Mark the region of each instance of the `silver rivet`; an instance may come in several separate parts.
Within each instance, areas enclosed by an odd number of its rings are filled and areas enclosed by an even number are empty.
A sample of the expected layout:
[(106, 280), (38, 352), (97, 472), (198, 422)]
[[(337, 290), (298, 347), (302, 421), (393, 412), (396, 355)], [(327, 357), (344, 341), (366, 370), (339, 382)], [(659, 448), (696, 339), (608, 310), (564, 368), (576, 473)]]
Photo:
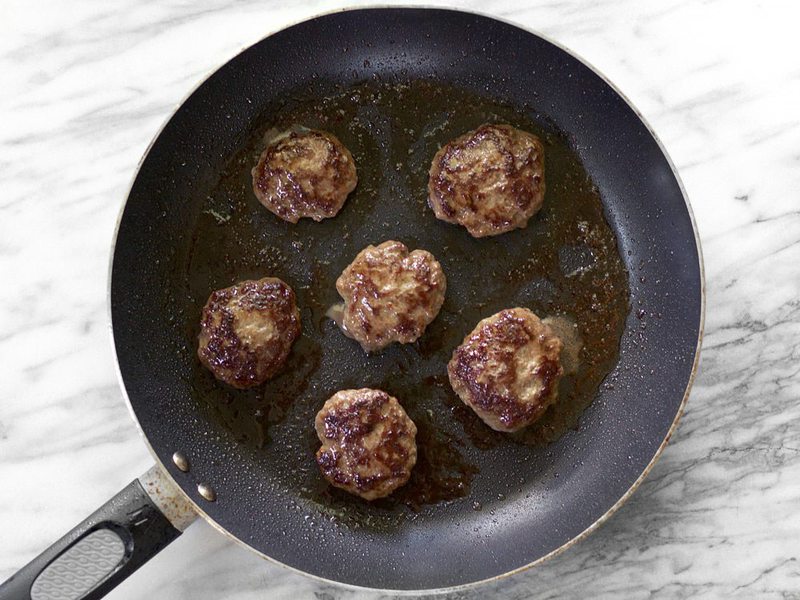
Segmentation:
[(189, 462), (186, 456), (178, 451), (173, 454), (172, 459), (174, 463), (180, 471), (184, 472), (188, 472), (190, 468)]
[(205, 499), (210, 502), (214, 502), (216, 499), (216, 493), (214, 489), (210, 485), (206, 483), (200, 483), (197, 488), (200, 495)]

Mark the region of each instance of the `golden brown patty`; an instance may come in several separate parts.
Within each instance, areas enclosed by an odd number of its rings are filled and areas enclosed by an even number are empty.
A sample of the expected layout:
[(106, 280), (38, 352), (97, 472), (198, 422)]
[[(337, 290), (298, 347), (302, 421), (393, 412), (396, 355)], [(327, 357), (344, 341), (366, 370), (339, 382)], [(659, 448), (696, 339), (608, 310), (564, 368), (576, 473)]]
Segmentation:
[(405, 245), (396, 241), (388, 241), (376, 246), (369, 246), (360, 252), (337, 280), (336, 287), (344, 302), (340, 325), (345, 334), (357, 340), (366, 351), (378, 350), (393, 342), (409, 343), (418, 339), (437, 315), (442, 305), (446, 289), (446, 279), (441, 267), (432, 254), (424, 250), (409, 251)]
[(516, 431), (534, 422), (557, 398), (559, 381), (563, 373), (560, 361), (562, 342), (533, 312), (524, 308), (515, 308), (502, 311), (481, 321), (454, 352), (448, 366), (448, 374), (452, 388), (465, 404), (472, 408), (485, 423), (495, 430), (507, 432)]
[(462, 225), (475, 237), (492, 236), (527, 226), (528, 221), (542, 206), (544, 195), (544, 149), (539, 137), (507, 125), (484, 125), (459, 137), (442, 147), (434, 156), (429, 174), (428, 201), (438, 219)]
[(417, 457), (415, 438), (417, 429), (396, 399), (382, 390), (364, 389), (339, 391), (327, 401), (317, 415), (315, 421), (316, 431), (322, 445), (316, 454), (317, 462), (324, 477), (333, 485), (368, 500), (385, 497), (407, 482)]
[(199, 360), (220, 380), (239, 389), (259, 385), (274, 375), (284, 364), (294, 341), (301, 332), (300, 315), (293, 290), (280, 279), (267, 277), (259, 280), (248, 280), (212, 293), (202, 311), (198, 352)]
[(252, 170), (253, 188), (256, 196), (263, 205), (280, 218), (293, 223), (304, 217), (309, 217), (316, 221), (335, 216), (342, 207), (349, 193), (356, 187), (357, 179), (355, 164), (351, 154), (336, 137), (327, 132), (303, 129), (302, 131), (293, 131), (275, 140), (263, 151), (257, 164)]

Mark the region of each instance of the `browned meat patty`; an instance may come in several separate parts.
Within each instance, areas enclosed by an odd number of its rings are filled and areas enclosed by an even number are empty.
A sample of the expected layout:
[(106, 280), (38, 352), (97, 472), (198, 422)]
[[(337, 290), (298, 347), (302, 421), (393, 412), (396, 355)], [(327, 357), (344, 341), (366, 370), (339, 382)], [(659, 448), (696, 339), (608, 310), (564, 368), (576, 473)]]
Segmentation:
[(557, 398), (559, 381), (563, 373), (560, 358), (562, 342), (533, 312), (524, 308), (515, 308), (502, 311), (481, 321), (454, 352), (447, 369), (452, 388), (465, 404), (472, 408), (481, 419), (494, 430), (507, 432), (516, 431), (533, 423)]
[(364, 389), (339, 391), (328, 400), (316, 416), (315, 425), (316, 431), (322, 445), (316, 455), (317, 462), (324, 477), (333, 485), (368, 500), (385, 497), (406, 483), (416, 462), (417, 454), (415, 439), (417, 428), (396, 399), (382, 390)]
[(473, 237), (496, 235), (526, 226), (528, 221), (542, 206), (545, 188), (544, 177), (544, 149), (539, 137), (507, 125), (484, 125), (459, 137), (442, 147), (433, 158), (428, 184), (429, 204), (438, 219), (464, 226)]
[(316, 221), (335, 216), (342, 207), (349, 193), (356, 187), (357, 177), (354, 159), (347, 149), (334, 135), (322, 131), (302, 129), (277, 138), (263, 151), (257, 164), (252, 170), (253, 186), (256, 197), (266, 208), (282, 219), (296, 224), (300, 218), (309, 217)]
[(396, 241), (387, 241), (376, 247), (370, 245), (359, 253), (351, 264), (345, 269), (336, 282), (336, 287), (344, 302), (338, 322), (345, 334), (359, 342), (367, 352), (378, 350), (394, 342), (409, 343), (418, 339), (437, 315), (443, 303), (446, 289), (446, 279), (440, 264), (429, 252), (422, 250), (409, 251), (405, 245)]
[(259, 385), (276, 374), (286, 361), (293, 343), (301, 331), (300, 315), (293, 290), (280, 279), (268, 277), (258, 280), (247, 280), (230, 287), (215, 291), (211, 294), (202, 312), (198, 352), (199, 360), (221, 381), (240, 389)]

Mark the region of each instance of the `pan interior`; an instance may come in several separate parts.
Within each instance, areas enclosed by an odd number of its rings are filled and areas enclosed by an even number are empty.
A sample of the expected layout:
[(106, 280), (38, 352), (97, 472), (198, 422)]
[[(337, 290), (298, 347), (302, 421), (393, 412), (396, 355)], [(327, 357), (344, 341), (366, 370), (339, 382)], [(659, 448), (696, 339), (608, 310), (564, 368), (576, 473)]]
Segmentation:
[[(531, 113), (435, 81), (416, 80), (399, 82), (370, 82), (309, 96), (299, 91), (281, 108), (267, 109), (244, 147), (226, 166), (218, 184), (195, 200), (202, 207), (191, 236), (179, 295), (187, 301), (177, 318), (187, 323), (187, 345), (196, 343), (200, 309), (211, 291), (247, 278), (278, 276), (295, 288), (303, 315), (304, 333), (282, 375), (255, 390), (241, 391), (220, 384), (194, 360), (194, 396), (204, 413), (257, 450), (249, 454), (263, 478), (309, 501), (307, 509), (335, 515), (343, 525), (394, 529), (403, 517), (424, 518), (435, 515), (434, 503), (456, 501), (491, 506), (498, 495), (510, 495), (515, 488), (535, 488), (546, 446), (578, 423), (578, 416), (594, 397), (601, 381), (616, 363), (628, 305), (627, 277), (612, 230), (604, 218), (600, 196), (565, 136)], [(447, 383), (446, 364), (455, 348), (480, 319), (515, 305), (528, 307), (542, 317), (556, 316), (575, 323), (581, 340), (580, 369), (562, 380), (559, 400), (537, 424), (513, 436), (495, 433), (460, 402)], [(426, 203), (427, 174), (433, 154), (449, 140), (486, 122), (507, 123), (538, 134), (545, 144), (546, 197), (544, 207), (526, 229), (491, 238), (474, 239), (462, 228), (438, 221)], [(391, 239), (432, 252), (441, 261), (448, 280), (448, 293), (440, 315), (418, 342), (367, 356), (357, 343), (345, 337), (324, 313), (339, 300), (334, 281), (361, 248)], [(398, 397), (419, 428), (418, 461), (410, 483), (384, 501), (366, 503), (326, 485), (312, 460), (319, 443), (312, 425), (321, 404), (337, 390), (361, 387), (380, 388)], [(320, 222), (285, 223), (264, 209), (253, 196), (250, 172), (264, 146), (275, 134), (299, 125), (331, 131), (353, 152), (361, 183), (336, 218)], [(475, 482), (476, 493), (471, 493), (471, 481), (485, 469), (490, 485)], [(491, 473), (501, 461), (505, 473)]]
[[(595, 74), (560, 49), (528, 33), (484, 17), (440, 10), (387, 9), (355, 11), (321, 17), (269, 37), (224, 66), (186, 101), (154, 143), (133, 186), (119, 230), (112, 274), (112, 314), (116, 348), (130, 401), (149, 442), (173, 477), (213, 520), (258, 551), (311, 574), (356, 585), (395, 589), (429, 589), (458, 585), (495, 576), (530, 563), (568, 542), (614, 505), (647, 466), (673, 422), (691, 372), (700, 318), (700, 276), (693, 232), (681, 191), (661, 150), (633, 111)], [(443, 370), (452, 350), (480, 318), (517, 304), (543, 315), (562, 314), (577, 320), (585, 344), (580, 372), (564, 382), (562, 407), (525, 435), (512, 438), (492, 433), (454, 398)], [(545, 141), (547, 190), (544, 207), (527, 229), (474, 241), (463, 229), (437, 221), (425, 204), (426, 172), (437, 146), (484, 122), (507, 122), (538, 134)], [(420, 428), (420, 462), (413, 481), (395, 498), (370, 505), (326, 488), (315, 469), (312, 418), (325, 399), (340, 388), (381, 387), (400, 399)], [(444, 265), (449, 291), (441, 314), (418, 343), (367, 356), (323, 315), (336, 300), (335, 278), (362, 247), (391, 239), (431, 251)], [(297, 291), (305, 328), (283, 375), (255, 390), (240, 393), (217, 383), (195, 358), (197, 321), (209, 292), (245, 278), (280, 276)], [(251, 192), (249, 172), (269, 132), (297, 124), (331, 130), (352, 150), (359, 170), (359, 185), (336, 218), (321, 222), (283, 223), (260, 206)], [(168, 460), (176, 449), (190, 456), (192, 471), (181, 474)], [(210, 505), (195, 492), (198, 481), (214, 485), (218, 499)], [(575, 430), (576, 417), (594, 397)]]

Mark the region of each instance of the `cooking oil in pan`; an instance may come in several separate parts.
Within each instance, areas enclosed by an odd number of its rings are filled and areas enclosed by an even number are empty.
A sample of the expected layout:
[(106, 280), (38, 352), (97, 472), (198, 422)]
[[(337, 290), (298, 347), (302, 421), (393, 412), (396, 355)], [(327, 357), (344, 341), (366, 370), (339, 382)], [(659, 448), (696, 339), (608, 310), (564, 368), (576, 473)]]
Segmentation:
[[(244, 279), (276, 275), (294, 287), (302, 314), (303, 331), (282, 374), (257, 389), (241, 391), (222, 385), (196, 362), (193, 378), (196, 400), (208, 414), (250, 448), (257, 468), (268, 478), (323, 511), (355, 526), (392, 527), (405, 515), (467, 496), (487, 461), (498, 453), (536, 452), (581, 423), (579, 418), (616, 362), (629, 302), (627, 276), (613, 231), (604, 218), (601, 198), (566, 136), (533, 112), (433, 81), (388, 83), (375, 81), (335, 90), (323, 98), (298, 96), (266, 112), (240, 151), (229, 161), (216, 186), (206, 195), (191, 238), (185, 270), (187, 338), (195, 348), (201, 308), (210, 292)], [(447, 382), (446, 365), (454, 349), (479, 321), (503, 308), (526, 306), (572, 335), (570, 349), (576, 362), (562, 380), (558, 401), (536, 424), (513, 436), (492, 431), (455, 397)], [(546, 195), (543, 208), (524, 229), (489, 238), (473, 239), (463, 228), (436, 220), (426, 201), (427, 174), (432, 157), (442, 144), (486, 122), (506, 123), (538, 134), (545, 144)], [(418, 342), (367, 356), (356, 342), (345, 337), (325, 313), (340, 300), (334, 286), (337, 276), (364, 246), (391, 239), (434, 253), (448, 277), (448, 292), (442, 311)], [(325, 400), (340, 389), (376, 386), (398, 397), (418, 427), (419, 461), (408, 484), (387, 499), (369, 504), (328, 486), (318, 474), (313, 456), (318, 445), (312, 421)], [(298, 125), (333, 132), (353, 153), (360, 182), (337, 217), (318, 223), (306, 219), (295, 225), (281, 221), (261, 206), (252, 192), (250, 171), (269, 136)]]

